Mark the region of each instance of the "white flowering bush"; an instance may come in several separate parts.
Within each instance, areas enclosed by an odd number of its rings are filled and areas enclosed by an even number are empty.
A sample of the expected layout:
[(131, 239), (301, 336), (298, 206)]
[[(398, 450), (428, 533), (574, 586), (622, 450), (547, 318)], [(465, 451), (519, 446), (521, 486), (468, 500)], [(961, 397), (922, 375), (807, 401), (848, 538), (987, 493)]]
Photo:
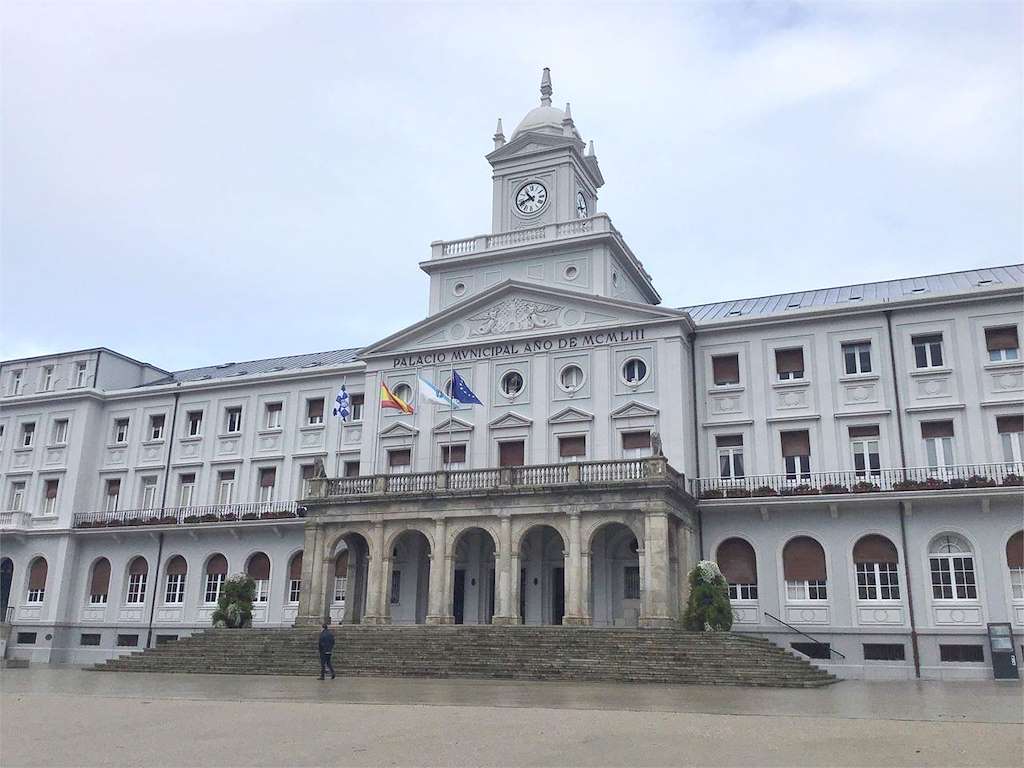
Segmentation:
[(708, 560), (700, 560), (695, 568), (701, 581), (705, 583), (712, 583), (719, 578), (724, 578), (719, 567), (716, 562)]
[(689, 575), (690, 593), (683, 619), (684, 626), (691, 631), (726, 631), (731, 629), (733, 617), (728, 591), (728, 585), (716, 562), (702, 559), (692, 570)]

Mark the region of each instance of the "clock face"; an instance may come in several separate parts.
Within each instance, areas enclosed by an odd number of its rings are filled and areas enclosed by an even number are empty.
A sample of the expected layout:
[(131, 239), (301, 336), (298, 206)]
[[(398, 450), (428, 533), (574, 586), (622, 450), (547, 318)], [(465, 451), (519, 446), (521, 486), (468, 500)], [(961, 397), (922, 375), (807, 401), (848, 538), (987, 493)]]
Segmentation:
[(517, 209), (522, 213), (528, 215), (539, 213), (546, 205), (548, 198), (548, 194), (546, 188), (540, 182), (530, 182), (523, 185), (516, 194), (515, 203)]
[(588, 208), (586, 199), (582, 192), (578, 191), (576, 197), (576, 210), (578, 218), (586, 218), (588, 215)]

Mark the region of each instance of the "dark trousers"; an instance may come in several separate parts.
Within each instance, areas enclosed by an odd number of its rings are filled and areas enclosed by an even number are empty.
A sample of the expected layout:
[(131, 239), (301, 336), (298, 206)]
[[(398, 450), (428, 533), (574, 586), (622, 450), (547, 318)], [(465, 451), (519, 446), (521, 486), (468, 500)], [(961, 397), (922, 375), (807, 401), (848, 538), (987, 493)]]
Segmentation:
[(329, 671), (331, 677), (335, 678), (335, 671), (333, 667), (331, 659), (332, 655), (331, 653), (326, 653), (320, 652), (320, 676), (322, 680), (325, 675), (325, 671)]

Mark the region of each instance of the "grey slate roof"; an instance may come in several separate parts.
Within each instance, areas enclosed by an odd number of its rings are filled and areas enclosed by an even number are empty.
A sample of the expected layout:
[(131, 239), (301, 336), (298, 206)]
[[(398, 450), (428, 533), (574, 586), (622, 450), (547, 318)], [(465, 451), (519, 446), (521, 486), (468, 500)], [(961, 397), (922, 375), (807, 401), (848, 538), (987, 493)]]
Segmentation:
[(176, 371), (167, 376), (144, 385), (153, 386), (185, 382), (222, 379), (284, 371), (290, 371), (334, 366), (354, 362), (359, 348), (345, 349), (241, 362), (235, 362), (212, 366)]
[(681, 308), (688, 312), (696, 325), (725, 320), (779, 315), (792, 311), (889, 301), (931, 294), (941, 294), (985, 289), (1000, 285), (1024, 285), (1024, 264), (1011, 265), (836, 287), (711, 303)]

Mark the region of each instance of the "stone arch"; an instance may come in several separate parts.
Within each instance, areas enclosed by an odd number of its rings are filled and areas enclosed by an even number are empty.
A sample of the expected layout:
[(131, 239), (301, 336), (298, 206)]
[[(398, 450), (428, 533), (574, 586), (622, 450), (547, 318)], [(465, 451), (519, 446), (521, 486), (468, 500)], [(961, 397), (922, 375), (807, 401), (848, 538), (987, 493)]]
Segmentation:
[(610, 525), (619, 524), (630, 530), (637, 540), (639, 548), (643, 549), (644, 531), (642, 516), (634, 513), (620, 513), (609, 515), (603, 515), (596, 519), (584, 523), (581, 527), (581, 539), (584, 543), (583, 548), (585, 552), (591, 552), (594, 539), (602, 529)]
[(449, 576), (450, 594), (446, 595), (447, 605), (456, 624), (490, 624), (494, 616), (496, 607), (496, 574), (499, 540), (490, 526), (483, 524), (462, 525), (452, 539), (450, 551), (450, 569)]
[(516, 538), (519, 567), (518, 614), (522, 624), (561, 624), (565, 615), (567, 588), (566, 554), (568, 550), (568, 534), (555, 521), (539, 520), (527, 525)]
[(641, 550), (642, 540), (627, 522), (616, 520), (604, 520), (592, 530), (588, 539), (589, 567), (589, 596), (590, 612), (594, 626), (638, 626), (641, 616), (642, 595), (641, 590)]
[(397, 524), (385, 534), (384, 552), (390, 557), (399, 538), (410, 532), (414, 532), (422, 534), (426, 540), (431, 553), (434, 551), (434, 537), (432, 526), (418, 521), (410, 521)]
[(418, 526), (407, 526), (387, 539), (385, 562), (390, 565), (385, 586), (386, 591), (383, 610), (386, 621), (388, 617), (395, 624), (425, 624), (428, 610), (429, 583), (431, 564), (432, 538)]
[(487, 520), (454, 520), (449, 522), (446, 528), (446, 552), (453, 553), (458, 538), (468, 530), (478, 528), (488, 533), (494, 543), (496, 555), (500, 554), (500, 534), (498, 526)]
[[(370, 527), (358, 526), (340, 526), (325, 535), (327, 539), (322, 558), (314, 558), (306, 552), (303, 561), (303, 579), (307, 573), (312, 579), (310, 589), (319, 581), (313, 574), (319, 569), (322, 581), (320, 594), (311, 594), (315, 613), (341, 623), (359, 624), (363, 622), (369, 605), (369, 579), (371, 563), (379, 564), (379, 560), (373, 560), (374, 540)], [(344, 551), (348, 553), (345, 576), (337, 574), (337, 560)]]

